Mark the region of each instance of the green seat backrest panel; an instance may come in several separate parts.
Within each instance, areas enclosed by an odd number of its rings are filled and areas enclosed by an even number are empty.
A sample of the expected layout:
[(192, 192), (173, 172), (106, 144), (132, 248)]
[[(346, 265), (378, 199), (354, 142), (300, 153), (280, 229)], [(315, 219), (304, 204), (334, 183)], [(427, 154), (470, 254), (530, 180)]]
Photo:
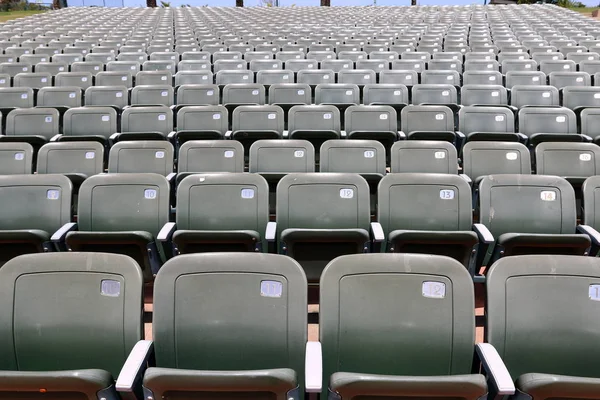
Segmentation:
[(435, 173), (458, 174), (458, 158), (456, 148), (450, 142), (427, 140), (396, 141), (391, 149), (391, 172), (398, 173), (407, 173), (411, 172), (428, 173)]
[(150, 107), (131, 107), (124, 110), (121, 117), (121, 132), (162, 132), (165, 136), (173, 130), (173, 113), (169, 107), (165, 106), (158, 106)]
[(370, 132), (379, 131), (389, 131), (397, 133), (397, 117), (395, 109), (390, 106), (351, 106), (346, 109), (345, 114), (345, 129), (348, 134), (355, 131), (366, 131)]
[[(85, 106), (96, 106), (113, 105), (121, 107), (128, 104), (127, 87), (123, 86), (96, 86), (90, 87), (85, 91)], [(96, 83), (100, 80), (96, 77)]]
[(321, 276), (320, 289), (320, 340), (322, 344), (324, 382), (328, 381), (331, 374), (338, 371), (374, 374), (420, 376), (467, 374), (471, 372), (475, 335), (474, 297), (472, 281), (466, 269), (459, 262), (443, 256), (408, 254), (360, 254), (339, 257), (329, 263)]
[(560, 234), (575, 234), (576, 220), (576, 207), (574, 189), (565, 179), (556, 176), (536, 175), (507, 175), (491, 175), (482, 179), (479, 187), (480, 209), (480, 222), (484, 224), (495, 237), (505, 233)]
[(299, 105), (291, 108), (288, 112), (288, 127), (290, 132), (297, 130), (331, 130), (336, 132), (340, 132), (341, 126), (339, 109), (332, 105)]
[(0, 88), (0, 107), (15, 107), (22, 108), (33, 107), (34, 103), (34, 93), (32, 88), (2, 87), (4, 88)]
[(529, 136), (536, 133), (577, 133), (577, 122), (576, 117), (573, 111), (564, 107), (556, 108), (532, 107), (528, 107), (520, 110), (518, 115), (519, 121), (519, 132)]
[(0, 369), (18, 371), (43, 371), (97, 368), (107, 370), (116, 378), (126, 358), (136, 342), (142, 338), (141, 310), (143, 305), (142, 276), (140, 267), (129, 257), (120, 255), (91, 253), (48, 253), (20, 256), (9, 261), (0, 269), (0, 342)]
[(196, 140), (192, 141), (187, 141), (179, 148), (178, 168), (178, 172), (201, 172), (205, 173), (212, 172), (244, 172), (244, 149), (240, 142), (232, 140)]
[(509, 108), (503, 107), (493, 107), (467, 106), (460, 109), (459, 114), (459, 129), (462, 133), (467, 134), (474, 132), (515, 132), (515, 127), (514, 114)]
[(517, 142), (496, 142), (474, 141), (466, 143), (462, 150), (463, 168), (463, 173), (475, 180), (480, 177), (495, 174), (531, 174), (531, 166), (530, 153), (526, 146)]
[(323, 83), (316, 86), (315, 91), (315, 100), (316, 104), (360, 104), (360, 91), (357, 85), (345, 83), (345, 84), (340, 83), (332, 84)]
[(27, 143), (11, 142), (6, 143), (0, 143), (0, 175), (25, 174), (32, 174), (33, 149), (31, 145)]
[(71, 221), (72, 184), (70, 180), (62, 175), (14, 175), (10, 176), (0, 176), (0, 217), (0, 230), (39, 229), (52, 234), (65, 224)]
[(600, 228), (600, 177), (596, 176), (593, 176), (586, 179), (582, 186), (583, 200), (583, 219), (582, 223), (592, 226), (596, 229)]
[(471, 188), (465, 180), (457, 175), (437, 174), (401, 173), (403, 174), (388, 174), (380, 182), (378, 188), (378, 221), (382, 226), (385, 234), (395, 230), (423, 230), (446, 231), (470, 231), (472, 223), (472, 207)]
[(600, 337), (600, 259), (591, 257), (552, 255), (528, 255), (503, 258), (493, 264), (487, 276), (487, 341), (496, 348), (514, 379), (525, 373), (542, 373), (599, 378), (600, 366), (594, 362), (600, 355), (599, 343)]
[(184, 107), (177, 112), (177, 130), (215, 130), (220, 132), (224, 135), (228, 127), (228, 110), (223, 106), (190, 106)]
[(408, 134), (414, 131), (454, 131), (454, 115), (451, 109), (445, 106), (414, 105), (405, 107), (401, 110), (401, 129), (404, 133)]
[(269, 217), (269, 190), (267, 182), (259, 174), (231, 173), (225, 174), (191, 175), (183, 179), (177, 188), (177, 213), (176, 220), (178, 229), (185, 230), (252, 230), (258, 232), (263, 236)]
[(234, 109), (232, 117), (232, 125), (233, 131), (239, 130), (256, 131), (272, 130), (282, 134), (284, 129), (284, 113), (282, 108), (278, 106), (268, 106), (248, 105), (246, 106), (239, 106)]
[(70, 136), (93, 135), (99, 135), (108, 138), (117, 131), (117, 113), (112, 107), (81, 107), (67, 110), (63, 118), (63, 133)]
[(49, 143), (40, 148), (37, 160), (37, 173), (44, 174), (54, 173), (58, 174), (75, 173), (82, 173), (89, 177), (103, 172), (104, 158), (104, 147), (100, 142), (61, 142)]
[[(453, 85), (443, 84), (422, 84), (413, 86), (412, 95), (412, 100), (413, 104), (431, 103), (434, 104), (448, 104), (457, 102), (457, 93), (456, 89)], [(446, 129), (450, 131), (454, 129)]]
[(385, 176), (386, 170), (386, 152), (384, 147), (380, 142), (373, 140), (360, 140), (342, 139), (340, 140), (327, 140), (321, 145), (320, 154), (320, 172), (327, 172), (369, 173), (378, 173)]
[(165, 177), (157, 174), (145, 173), (137, 174), (105, 174), (93, 176), (84, 181), (80, 188), (78, 203), (78, 223), (80, 231), (100, 232), (105, 231), (113, 232), (118, 231), (144, 231), (156, 236), (164, 224), (168, 222), (170, 209), (169, 200), (169, 184)]
[(300, 174), (295, 173), (287, 175), (281, 179), (277, 187), (277, 227), (279, 232), (289, 228), (312, 229), (369, 229), (370, 219), (370, 209), (369, 188), (367, 183), (360, 175), (341, 173), (312, 173)]
[(298, 373), (300, 382), (304, 372), (304, 355), (307, 336), (307, 282), (301, 267), (293, 260), (284, 256), (255, 253), (206, 253), (178, 256), (168, 261), (161, 269), (155, 280), (153, 336), (155, 342), (156, 362), (159, 367), (205, 370), (243, 370), (281, 368), (292, 368)]
[(147, 140), (149, 141), (127, 141), (119, 142), (112, 146), (109, 154), (108, 173), (140, 173), (147, 172), (165, 175), (165, 176), (173, 172), (174, 152), (172, 144), (166, 141)]
[(17, 109), (10, 112), (6, 119), (6, 135), (15, 135), (19, 136), (28, 135), (39, 135), (44, 137), (48, 140), (59, 133), (59, 113), (56, 109), (50, 108), (34, 108), (32, 109)]
[(594, 144), (590, 143), (569, 143), (545, 142), (540, 144), (535, 148), (536, 158), (536, 174), (554, 175), (566, 177), (588, 177), (600, 174), (600, 148)]
[(597, 125), (600, 120), (600, 108), (587, 108), (582, 111), (580, 115), (581, 121), (580, 126), (581, 130), (581, 134), (584, 134), (593, 136), (597, 136)]
[[(409, 93), (406, 85), (399, 83), (383, 83), (378, 84), (373, 84), (365, 85), (363, 89), (363, 103), (366, 104), (376, 103), (387, 104), (399, 104), (408, 103), (408, 99)], [(383, 76), (388, 74), (385, 71), (380, 74), (380, 81)]]
[(513, 105), (520, 108), (527, 105), (536, 106), (548, 106), (559, 105), (559, 93), (557, 88), (553, 86), (541, 85), (516, 85), (512, 87), (511, 94), (511, 105)]
[(303, 172), (315, 172), (315, 152), (314, 147), (310, 142), (303, 140), (281, 139), (283, 140), (261, 140), (254, 142), (250, 148), (250, 155), (249, 172), (254, 173), (280, 173)]
[(222, 92), (223, 104), (264, 104), (265, 98), (265, 92), (264, 85), (260, 84), (229, 84), (224, 87)]

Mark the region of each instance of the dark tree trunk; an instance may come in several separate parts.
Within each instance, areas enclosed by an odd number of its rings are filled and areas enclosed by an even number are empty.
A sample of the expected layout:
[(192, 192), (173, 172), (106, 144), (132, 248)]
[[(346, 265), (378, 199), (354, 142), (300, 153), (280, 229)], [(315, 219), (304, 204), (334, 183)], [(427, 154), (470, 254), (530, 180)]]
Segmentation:
[(244, 1), (242, 0), (236, 0), (236, 7), (244, 7)]
[(321, 0), (321, 6), (327, 6), (327, 7), (331, 6), (331, 0)]
[(147, 8), (148, 7), (156, 8), (157, 7), (157, 3), (156, 0), (146, 0), (147, 4)]

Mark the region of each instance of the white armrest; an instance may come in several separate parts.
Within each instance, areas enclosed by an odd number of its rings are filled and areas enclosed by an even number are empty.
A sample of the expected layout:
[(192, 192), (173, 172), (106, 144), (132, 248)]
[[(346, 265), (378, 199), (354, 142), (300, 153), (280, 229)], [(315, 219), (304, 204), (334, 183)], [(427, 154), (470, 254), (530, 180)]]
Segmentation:
[(321, 343), (317, 341), (313, 342), (308, 341), (306, 345), (305, 370), (305, 389), (307, 393), (320, 393), (322, 389), (322, 354)]
[(476, 346), (477, 353), (487, 374), (492, 380), (496, 386), (498, 395), (511, 395), (515, 393), (515, 386), (510, 374), (497, 351), (490, 343), (478, 343)]
[(116, 389), (120, 392), (133, 392), (136, 380), (141, 379), (144, 368), (153, 352), (153, 342), (148, 340), (139, 340), (136, 344), (129, 355), (119, 374), (116, 383)]
[(373, 236), (373, 240), (377, 242), (382, 242), (385, 240), (385, 236), (382, 227), (379, 222), (371, 222), (371, 229)]
[(275, 241), (276, 237), (277, 226), (276, 222), (268, 222), (266, 227), (265, 238), (268, 241)]

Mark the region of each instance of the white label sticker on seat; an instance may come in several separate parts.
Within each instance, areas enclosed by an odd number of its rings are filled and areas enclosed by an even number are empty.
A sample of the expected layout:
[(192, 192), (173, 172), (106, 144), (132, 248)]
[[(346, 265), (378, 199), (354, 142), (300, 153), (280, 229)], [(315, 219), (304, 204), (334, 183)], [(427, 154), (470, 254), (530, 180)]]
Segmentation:
[(76, 93), (69, 93), (69, 98), (75, 98), (76, 97)]
[(85, 153), (85, 158), (88, 159), (94, 159), (95, 157), (95, 152), (91, 151), (89, 151)]
[(600, 285), (598, 284), (593, 284), (589, 286), (589, 298), (592, 300), (596, 301), (600, 301)]
[(531, 64), (526, 64), (525, 67), (525, 69), (531, 69)]
[(374, 158), (375, 156), (375, 151), (371, 150), (365, 150), (364, 153), (364, 158)]
[(313, 64), (308, 64), (308, 68), (313, 68)]
[(424, 60), (426, 59), (426, 56), (421, 56), (421, 59)]
[(412, 80), (412, 75), (408, 75), (404, 78), (407, 80)]
[(582, 161), (590, 161), (592, 157), (591, 158), (591, 154), (587, 153), (582, 153), (579, 155), (579, 159)]
[(86, 77), (82, 77), (81, 80), (83, 82), (87, 82), (88, 78)]
[(556, 199), (556, 192), (554, 191), (542, 191), (540, 195), (541, 200), (546, 201), (555, 201)]
[(153, 189), (145, 189), (144, 191), (144, 195), (145, 199), (156, 199), (157, 195), (157, 191)]
[(165, 121), (166, 119), (166, 115), (162, 114), (158, 115), (158, 120), (161, 121)]
[(53, 119), (52, 116), (46, 116), (45, 118), (45, 122), (47, 123), (51, 123)]
[(304, 95), (305, 93), (305, 91), (303, 90), (298, 90), (297, 93), (299, 95)]
[(518, 60), (523, 60), (526, 58), (524, 56), (520, 56), (519, 55)]
[(167, 65), (166, 68), (167, 69), (172, 69), (172, 66), (171, 65)]
[(123, 81), (127, 81), (128, 78), (126, 76), (122, 76), (121, 79)]
[(284, 80), (289, 80), (289, 76), (287, 75), (283, 75), (282, 78)]
[(261, 281), (260, 292), (262, 297), (267, 297), (278, 298), (282, 297), (282, 293), (283, 287), (282, 283), (277, 281)]
[(401, 95), (401, 91), (399, 90), (395, 90), (393, 93), (394, 96), (399, 96)]
[(259, 90), (252, 90), (251, 94), (254, 96), (258, 95), (259, 94)]
[(594, 60), (594, 57), (593, 56), (589, 56), (588, 59), (589, 60)]
[(595, 99), (600, 99), (600, 93), (595, 93), (594, 96)]
[(255, 193), (254, 189), (250, 188), (245, 188), (241, 190), (241, 198), (246, 199), (250, 199), (254, 198), (255, 194)]
[(15, 152), (14, 159), (20, 161), (24, 159), (24, 153), (22, 152), (17, 152), (16, 154)]
[(581, 77), (577, 77), (576, 80), (576, 82), (583, 82), (583, 78)]
[(422, 293), (423, 297), (439, 299), (445, 298), (445, 293), (446, 285), (442, 282), (428, 281), (422, 282)]
[(52, 200), (56, 200), (60, 198), (60, 191), (58, 190), (54, 190), (50, 189), (52, 190), (47, 190), (47, 199)]
[(167, 79), (167, 77), (166, 76), (162, 76), (161, 79), (162, 81), (166, 81)]
[(327, 120), (332, 118), (332, 114), (330, 113), (327, 113), (323, 114), (323, 119), (327, 119)]
[(296, 150), (294, 153), (294, 157), (296, 158), (300, 158), (304, 157), (304, 152), (305, 154), (304, 150)]
[(386, 120), (388, 119), (388, 115), (386, 114), (380, 114), (379, 118), (382, 120)]
[(27, 72), (28, 71), (28, 67), (24, 67), (23, 66), (22, 71)]
[(543, 92), (542, 95), (543, 98), (547, 98), (550, 97), (551, 93), (550, 95), (550, 92)]
[(47, 82), (47, 78), (41, 78), (41, 82), (44, 83), (46, 83)]
[(217, 120), (221, 119), (221, 114), (217, 113), (215, 114), (213, 114), (212, 118), (214, 119), (212, 120)]
[(435, 117), (436, 120), (443, 120), (444, 118), (444, 114), (436, 114)]
[(119, 98), (123, 97), (123, 93), (121, 92), (116, 92), (115, 95), (118, 99)]
[(492, 76), (488, 77), (488, 80), (491, 81), (495, 81), (496, 79), (496, 77), (495, 76)]
[(344, 188), (340, 189), (340, 198), (347, 199), (352, 199), (354, 196), (354, 190), (350, 188)]
[(277, 119), (276, 118), (276, 113), (269, 113), (267, 116), (268, 119), (271, 120)]
[(448, 189), (444, 189), (440, 190), (440, 199), (450, 199), (448, 200), (454, 199), (454, 194), (455, 196), (454, 190)]
[(163, 151), (156, 151), (155, 154), (155, 158), (159, 159), (163, 159), (165, 156), (165, 152)]
[(348, 90), (344, 93), (348, 96), (351, 96), (353, 94), (352, 90)]
[(101, 118), (101, 119), (103, 122), (107, 122), (110, 121), (110, 116), (108, 115), (103, 115)]
[(244, 80), (248, 80), (248, 76), (246, 75), (245, 75), (241, 78)]
[(506, 159), (512, 161), (517, 160), (518, 157), (518, 153), (514, 152), (507, 152), (506, 155)]
[(364, 75), (364, 79), (367, 80), (369, 80), (371, 76), (369, 75)]
[(556, 122), (563, 123), (566, 121), (566, 117), (564, 116), (557, 116), (556, 118)]
[(553, 55), (552, 60), (558, 60), (558, 56), (554, 56)]
[(505, 118), (505, 116), (503, 115), (496, 115), (495, 117), (495, 121), (498, 122), (503, 122)]
[(164, 97), (168, 96), (168, 92), (166, 91), (162, 91), (161, 94), (162, 97)]
[(442, 151), (438, 151), (434, 153), (434, 158), (437, 159), (444, 159), (446, 157), (446, 153)]
[(441, 95), (444, 96), (449, 96), (450, 92), (449, 94), (449, 91), (442, 91)]
[(415, 63), (414, 68), (420, 68), (420, 64), (416, 64)]
[(233, 150), (226, 150), (224, 153), (224, 158), (233, 158), (235, 153), (234, 152)]
[(214, 95), (214, 91), (212, 90), (208, 90), (206, 93), (207, 96), (212, 96)]
[(569, 69), (572, 67), (569, 65), (563, 65), (563, 69)]
[(5, 84), (6, 82), (6, 80), (4, 79), (0, 79), (0, 84)]

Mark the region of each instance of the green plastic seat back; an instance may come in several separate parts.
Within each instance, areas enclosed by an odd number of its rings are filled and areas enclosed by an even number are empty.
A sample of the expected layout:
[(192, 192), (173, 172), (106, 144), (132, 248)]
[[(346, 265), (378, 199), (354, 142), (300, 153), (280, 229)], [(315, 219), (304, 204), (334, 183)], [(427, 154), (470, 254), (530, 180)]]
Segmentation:
[(463, 85), (469, 85), (473, 84), (482, 85), (493, 85), (502, 83), (502, 74), (497, 71), (465, 71), (463, 74)]
[(206, 85), (181, 85), (177, 90), (177, 103), (181, 105), (182, 104), (197, 105), (201, 104), (212, 105), (218, 105), (220, 101), (219, 87), (216, 85)]
[[(215, 81), (217, 85), (225, 85), (235, 83), (253, 83), (254, 73), (248, 70), (222, 70), (217, 72), (216, 71)], [(220, 61), (226, 61), (225, 59)]]
[[(261, 70), (257, 71), (256, 78), (257, 83), (264, 85), (280, 84), (284, 84), (294, 80), (294, 76), (290, 71), (286, 71), (281, 68), (281, 63), (283, 62), (279, 61), (279, 69), (269, 70)], [(258, 61), (250, 63), (252, 64), (260, 62)], [(260, 61), (262, 63), (266, 61)]]
[(145, 85), (150, 85), (154, 86), (159, 85), (172, 85), (172, 75), (170, 71), (141, 71), (136, 73), (135, 79), (136, 83), (136, 87), (140, 85), (147, 86)]
[(542, 85), (517, 85), (512, 87), (511, 92), (511, 102), (510, 104), (518, 108), (525, 106), (548, 106), (559, 105), (559, 93), (557, 87)]
[(116, 379), (129, 353), (137, 341), (142, 338), (141, 310), (143, 305), (142, 276), (140, 268), (131, 258), (119, 255), (91, 253), (46, 253), (20, 256), (9, 261), (0, 269), (0, 294), (2, 311), (0, 315), (0, 337), (2, 341), (0, 348), (0, 370), (11, 371), (52, 371), (82, 369), (100, 369), (108, 371)]
[(350, 106), (345, 111), (345, 131), (349, 134), (356, 131), (377, 132), (377, 131), (392, 132), (396, 135), (398, 130), (397, 125), (397, 116), (394, 108), (386, 105), (372, 105), (368, 106), (362, 105), (357, 106)]
[(313, 145), (309, 142), (305, 140), (295, 140), (291, 139), (279, 140), (260, 140), (253, 143), (250, 149), (249, 172), (254, 173), (281, 173), (304, 172), (315, 172), (315, 151)]
[(274, 131), (281, 135), (283, 134), (284, 126), (284, 113), (282, 108), (278, 106), (268, 105), (247, 105), (243, 106), (239, 106), (234, 109), (232, 117), (232, 130), (235, 131), (241, 130), (246, 131), (262, 131), (267, 130)]
[(583, 207), (584, 209), (582, 217), (582, 223), (594, 227), (595, 229), (600, 228), (600, 179), (596, 176), (591, 176), (585, 180), (582, 186), (583, 200)]
[(519, 132), (529, 136), (536, 133), (577, 133), (577, 120), (575, 114), (572, 110), (563, 107), (557, 108), (531, 107), (527, 107), (520, 110), (518, 115), (519, 123)]
[(0, 207), (0, 229), (5, 230), (38, 229), (52, 234), (65, 224), (71, 221), (72, 186), (69, 179), (61, 175), (13, 175), (11, 176), (0, 176), (0, 197), (2, 201), (2, 207)]
[(78, 220), (79, 230), (95, 232), (102, 231), (112, 232), (119, 231), (142, 231), (150, 233), (155, 237), (163, 226), (168, 222), (170, 209), (169, 200), (169, 184), (165, 177), (157, 174), (145, 173), (135, 174), (105, 174), (92, 176), (84, 181), (80, 188), (78, 203)]
[(288, 112), (288, 127), (290, 132), (297, 130), (331, 130), (336, 132), (340, 132), (341, 126), (339, 109), (332, 105), (298, 105), (292, 107)]
[(542, 85), (546, 83), (547, 78), (545, 73), (540, 71), (508, 71), (506, 74), (506, 80), (505, 85), (509, 90), (516, 85)]
[(166, 141), (147, 140), (149, 141), (124, 141), (116, 143), (111, 147), (109, 155), (108, 170), (109, 173), (142, 173), (146, 172), (159, 174), (165, 176), (173, 172), (174, 156), (174, 149), (172, 144)]
[(179, 148), (178, 167), (178, 172), (199, 172), (203, 173), (214, 172), (244, 172), (244, 149), (240, 142), (229, 140), (194, 140), (187, 141)]
[(296, 60), (290, 61), (286, 63), (286, 67), (293, 64), (297, 63), (301, 63), (305, 64), (301, 70), (297, 71), (297, 82), (303, 84), (316, 85), (324, 83), (334, 82), (335, 78), (335, 74), (332, 70), (314, 69), (303, 69), (306, 67), (313, 65), (318, 66), (318, 61), (312, 58), (305, 60)]
[(177, 193), (177, 228), (181, 230), (213, 230), (217, 231), (238, 230), (248, 230), (258, 232), (263, 237), (269, 217), (269, 190), (266, 180), (257, 174), (230, 173), (226, 174), (201, 174), (191, 175), (183, 179), (178, 186)]
[(96, 86), (124, 86), (130, 89), (133, 85), (133, 79), (131, 71), (105, 71), (103, 72), (99, 72), (96, 76)]
[(409, 140), (411, 141), (399, 141), (394, 143), (391, 150), (391, 172), (396, 173), (416, 172), (425, 173), (439, 173), (458, 174), (458, 158), (456, 149), (450, 142), (437, 141)]
[(143, 106), (141, 107), (131, 107), (124, 110), (121, 117), (121, 132), (159, 132), (165, 135), (165, 136), (173, 130), (173, 112), (168, 106)]
[(31, 72), (27, 73), (20, 73), (16, 75), (13, 79), (13, 87), (30, 87), (34, 89), (39, 89), (46, 86), (51, 85), (52, 81), (52, 76), (50, 73), (38, 72), (36, 73)]
[(573, 86), (568, 86), (563, 88), (563, 105), (568, 108), (573, 109), (577, 107), (596, 107), (600, 106), (600, 87), (584, 86), (585, 87)]
[(201, 84), (203, 83), (208, 84), (213, 82), (213, 73), (209, 70), (202, 70), (198, 71), (193, 70), (189, 71), (180, 71), (175, 75), (174, 79), (174, 83), (175, 87), (177, 87), (186, 84)]
[(96, 86), (90, 87), (85, 91), (85, 106), (115, 106), (122, 108), (128, 104), (128, 94), (127, 87), (123, 86)]
[(465, 374), (471, 373), (475, 335), (474, 294), (471, 277), (462, 264), (443, 255), (389, 254), (348, 255), (335, 258), (324, 270), (320, 284), (320, 337), (323, 355), (323, 383), (328, 382), (331, 374), (338, 371), (371, 374), (422, 376)]
[[(591, 85), (591, 77), (587, 72), (571, 71), (564, 72), (551, 72), (549, 75), (549, 84), (563, 90), (568, 87), (572, 90), (563, 91), (563, 99), (565, 99), (563, 103), (564, 107), (573, 108), (579, 106), (577, 105), (573, 106), (567, 102), (570, 96), (574, 94), (577, 98), (577, 91), (572, 89), (582, 88)], [(595, 104), (598, 104), (597, 100)]]
[(470, 231), (472, 223), (472, 203), (470, 186), (465, 180), (457, 175), (439, 174), (401, 173), (403, 174), (388, 174), (380, 182), (378, 189), (378, 221), (381, 225), (386, 236), (392, 231), (397, 230), (463, 231)]
[(50, 108), (33, 108), (29, 109), (16, 109), (10, 112), (6, 118), (6, 136), (40, 135), (44, 137), (48, 140), (59, 133), (59, 113), (56, 109)]
[(369, 230), (370, 218), (370, 209), (369, 188), (367, 182), (357, 174), (335, 173), (295, 173), (287, 175), (281, 179), (277, 187), (277, 228), (279, 233), (288, 228), (315, 229), (364, 229)]
[(44, 87), (39, 89), (37, 95), (37, 106), (50, 107), (80, 107), (82, 104), (82, 92), (80, 88), (76, 87)]
[(555, 175), (565, 177), (587, 177), (600, 174), (600, 148), (592, 143), (570, 143), (544, 142), (535, 147), (536, 161), (536, 173), (542, 175)]
[(158, 105), (171, 106), (174, 102), (174, 92), (173, 87), (170, 85), (136, 85), (131, 92), (131, 105)]
[(592, 137), (596, 136), (598, 123), (600, 123), (600, 108), (586, 108), (581, 111), (580, 118), (580, 133), (582, 134), (591, 135)]
[(320, 154), (320, 172), (360, 173), (385, 175), (386, 171), (386, 154), (384, 146), (380, 142), (373, 140), (358, 140), (342, 139), (340, 140), (327, 140), (321, 145)]
[[(436, 104), (444, 104), (457, 103), (457, 93), (456, 89), (453, 85), (445, 84), (420, 84), (414, 86), (412, 90), (412, 100), (413, 104), (421, 104), (425, 103)], [(454, 130), (453, 126), (451, 128), (443, 130)], [(414, 129), (418, 131), (423, 129)], [(409, 117), (413, 119), (413, 116)], [(433, 118), (439, 118), (438, 116)]]
[[(370, 84), (363, 87), (363, 104), (371, 104), (375, 103), (384, 104), (408, 104), (409, 95), (408, 88), (402, 83), (391, 83)], [(384, 73), (380, 73), (380, 81), (381, 81)], [(395, 71), (387, 71), (386, 74), (390, 73)]]
[(507, 105), (507, 90), (501, 85), (495, 85), (485, 84), (483, 85), (464, 85), (461, 89), (461, 103), (464, 105), (484, 104), (491, 105)]
[(261, 105), (265, 103), (265, 89), (263, 84), (228, 84), (223, 88), (222, 99), (223, 104), (252, 104)]
[(301, 267), (293, 260), (284, 256), (255, 253), (206, 253), (202, 254), (181, 255), (170, 260), (159, 270), (154, 287), (154, 309), (153, 332), (157, 367), (225, 371), (282, 368), (292, 368), (298, 373), (298, 382), (303, 382), (305, 349), (307, 337), (307, 282)]
[(206, 105), (204, 106), (187, 106), (180, 109), (177, 114), (177, 130), (214, 130), (219, 132), (224, 136), (228, 129), (228, 110), (223, 106), (216, 105), (214, 106)]
[(338, 83), (348, 84), (363, 85), (372, 83), (376, 81), (376, 74), (374, 70), (368, 69), (350, 69), (348, 70), (343, 70), (338, 73)]
[(484, 176), (495, 174), (531, 174), (531, 169), (530, 152), (523, 144), (516, 142), (496, 142), (475, 141), (466, 143), (462, 150), (463, 168), (463, 173), (470, 177), (474, 181)]
[(403, 108), (401, 112), (401, 129), (404, 133), (408, 134), (414, 131), (454, 131), (454, 115), (451, 109), (445, 106), (431, 105), (412, 105)]
[(491, 175), (483, 178), (479, 187), (480, 208), (479, 208), (480, 222), (484, 224), (495, 237), (505, 233), (560, 234), (575, 234), (576, 220), (575, 194), (572, 186), (564, 179), (556, 176), (536, 175), (508, 175)]
[(80, 107), (68, 109), (63, 116), (63, 134), (68, 136), (97, 135), (108, 138), (117, 131), (117, 113), (112, 107)]
[(8, 142), (4, 143), (0, 143), (0, 175), (28, 174), (32, 174), (33, 149), (30, 144), (22, 142)]
[(465, 106), (459, 110), (459, 130), (466, 135), (473, 132), (497, 132), (501, 133), (510, 132), (515, 132), (515, 120), (514, 113), (508, 108), (504, 107), (470, 106)]
[[(454, 70), (426, 70), (421, 73), (421, 84), (448, 85), (460, 86), (460, 73)], [(432, 98), (435, 103), (446, 102), (444, 103), (456, 102), (456, 97), (453, 90), (447, 90), (450, 95), (444, 95), (438, 90), (431, 90), (434, 88), (430, 88), (426, 91), (422, 90), (421, 85), (414, 85), (417, 89), (417, 101), (420, 102), (415, 104), (423, 103), (428, 101), (421, 101), (427, 99), (427, 97), (438, 95), (444, 97)], [(453, 96), (455, 100), (447, 100), (448, 96)]]
[(600, 319), (597, 314), (600, 289), (600, 262), (597, 258), (559, 255), (525, 255), (499, 259), (488, 272), (486, 281), (487, 297), (487, 341), (495, 347), (514, 379), (525, 373), (542, 373), (597, 378), (600, 374), (600, 367), (593, 362), (599, 354), (598, 344), (600, 328)]
[(104, 147), (101, 143), (92, 141), (84, 141), (80, 142), (55, 142), (46, 144), (39, 149), (37, 160), (37, 174), (60, 174), (79, 173), (90, 176), (102, 173), (104, 166)]
[(85, 89), (93, 85), (93, 75), (88, 72), (61, 72), (55, 76), (55, 86), (74, 86), (79, 87)]

